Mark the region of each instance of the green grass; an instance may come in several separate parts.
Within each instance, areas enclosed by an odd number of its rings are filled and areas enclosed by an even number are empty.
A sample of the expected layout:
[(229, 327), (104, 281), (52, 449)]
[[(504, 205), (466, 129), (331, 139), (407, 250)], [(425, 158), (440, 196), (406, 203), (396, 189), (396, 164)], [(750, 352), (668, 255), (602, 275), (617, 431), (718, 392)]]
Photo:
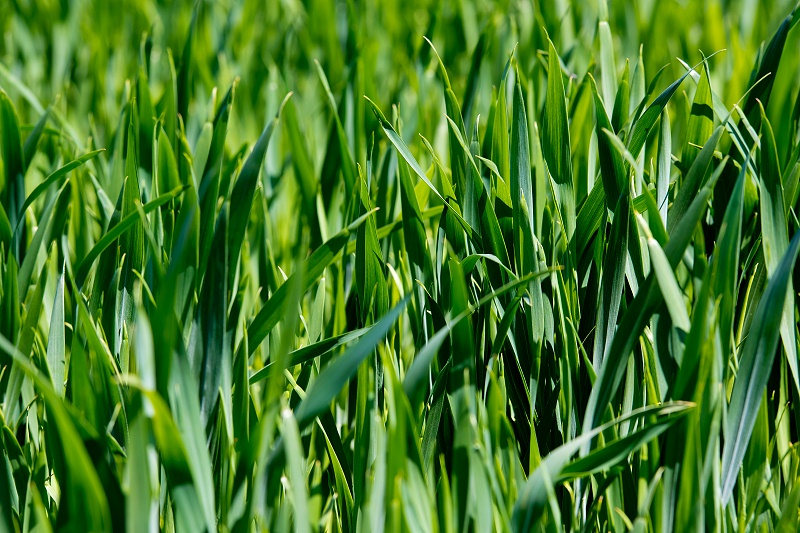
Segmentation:
[(0, 533), (63, 531), (333, 531), (795, 532), (800, 526), (800, 361), (798, 357), (800, 208), (800, 12), (791, 0), (726, 0), (610, 2), (280, 0), (199, 2), (4, 0), (0, 21)]

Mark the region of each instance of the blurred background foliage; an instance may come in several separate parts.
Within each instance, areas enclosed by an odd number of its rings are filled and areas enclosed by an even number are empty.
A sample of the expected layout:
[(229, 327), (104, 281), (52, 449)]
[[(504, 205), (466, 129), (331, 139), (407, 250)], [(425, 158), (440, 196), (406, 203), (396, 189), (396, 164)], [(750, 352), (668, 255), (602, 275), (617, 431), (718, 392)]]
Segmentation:
[[(237, 76), (241, 84), (232, 110), (238, 125), (229, 133), (228, 148), (234, 150), (260, 132), (262, 122), (273, 115), (284, 94), (290, 89), (302, 103), (310, 153), (323, 156), (325, 137), (315, 138), (313, 132), (326, 129), (327, 119), (313, 62), (319, 60), (336, 95), (357, 75), (365, 93), (383, 108), (398, 103), (408, 131), (432, 132), (441, 127), (443, 107), (430, 50), (422, 37), (431, 38), (445, 64), (456, 95), (463, 95), (475, 46), (488, 26), (491, 30), (476, 92), (475, 110), (487, 114), (492, 85), (498, 85), (506, 60), (513, 49), (523, 76), (533, 79), (546, 75), (541, 52), (546, 49), (545, 29), (551, 37), (569, 73), (578, 81), (590, 67), (598, 42), (597, 22), (602, 2), (531, 2), (475, 1), (333, 2), (326, 0), (251, 2), (208, 1), (199, 12), (192, 52), (192, 113), (186, 129), (194, 135), (213, 110), (207, 109), (211, 89), (225, 91)], [(97, 146), (105, 146), (115, 130), (120, 111), (126, 102), (126, 85), (134, 76), (144, 55), (153, 95), (160, 95), (167, 76), (167, 50), (171, 50), (176, 62), (181, 58), (192, 14), (192, 1), (158, 2), (134, 0), (97, 1), (5, 0), (0, 53), (4, 65), (46, 104), (60, 95), (58, 106), (83, 139), (97, 131)], [(694, 65), (705, 55), (725, 49), (712, 63), (711, 83), (725, 103), (738, 100), (747, 88), (754, 57), (793, 5), (790, 0), (673, 1), (645, 0), (638, 2), (609, 2), (607, 13), (616, 57), (635, 63), (641, 50), (644, 64), (655, 70), (666, 67), (661, 83), (665, 86), (685, 72), (676, 57)], [(780, 132), (787, 128), (792, 90), (798, 84), (794, 54), (786, 54), (781, 64), (780, 83), (769, 103), (768, 115)], [(20, 101), (19, 114), (28, 117), (32, 109)], [(795, 51), (798, 37), (792, 32), (787, 48)], [(544, 102), (544, 92), (538, 90), (537, 102)], [(363, 106), (357, 94), (354, 105)]]

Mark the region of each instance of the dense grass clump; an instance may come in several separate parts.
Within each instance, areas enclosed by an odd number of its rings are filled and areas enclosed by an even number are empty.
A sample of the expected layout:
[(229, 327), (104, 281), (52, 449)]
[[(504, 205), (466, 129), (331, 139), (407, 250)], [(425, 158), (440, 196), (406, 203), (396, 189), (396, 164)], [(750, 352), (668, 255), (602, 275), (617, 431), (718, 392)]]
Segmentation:
[(800, 384), (799, 331), (800, 36), (796, 0), (590, 1), (453, 0), (107, 1), (4, 0), (0, 13), (0, 532), (472, 531), (796, 532), (800, 515)]

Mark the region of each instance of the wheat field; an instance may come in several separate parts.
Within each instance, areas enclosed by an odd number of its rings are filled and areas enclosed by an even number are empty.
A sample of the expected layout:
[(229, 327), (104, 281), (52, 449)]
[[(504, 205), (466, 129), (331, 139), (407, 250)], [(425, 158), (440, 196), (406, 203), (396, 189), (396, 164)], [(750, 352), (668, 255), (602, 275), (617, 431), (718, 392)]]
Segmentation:
[(0, 0), (0, 532), (508, 532), (795, 532), (800, 530), (800, 364), (799, 353), (800, 39), (798, 6), (787, 0), (196, 0)]

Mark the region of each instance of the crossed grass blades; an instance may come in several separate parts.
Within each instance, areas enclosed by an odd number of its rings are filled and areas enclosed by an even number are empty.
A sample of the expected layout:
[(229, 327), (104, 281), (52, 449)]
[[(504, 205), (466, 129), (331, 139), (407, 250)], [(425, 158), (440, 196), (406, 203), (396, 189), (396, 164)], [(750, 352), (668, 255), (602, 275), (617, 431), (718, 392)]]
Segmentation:
[(800, 62), (797, 6), (785, 1), (612, 2), (379, 2), (308, 0), (180, 3), (5, 0), (0, 28), (0, 531), (296, 531), (649, 531), (797, 532), (800, 501), (798, 323), (800, 152)]

